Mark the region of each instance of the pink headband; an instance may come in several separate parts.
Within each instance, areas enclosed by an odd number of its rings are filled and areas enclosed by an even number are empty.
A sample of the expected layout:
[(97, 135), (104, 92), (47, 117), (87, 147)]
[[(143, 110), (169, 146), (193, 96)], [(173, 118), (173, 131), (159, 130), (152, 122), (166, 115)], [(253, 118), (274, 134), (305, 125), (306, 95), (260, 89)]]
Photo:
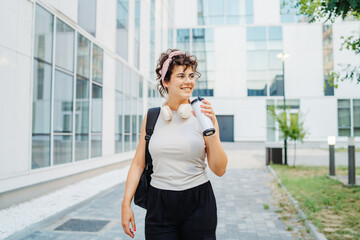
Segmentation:
[(167, 60), (164, 62), (162, 67), (161, 74), (161, 80), (163, 84), (164, 80), (164, 79), (167, 72), (170, 64), (172, 60), (172, 57), (179, 55), (185, 54), (184, 52), (180, 51), (175, 51), (171, 53), (170, 53)]

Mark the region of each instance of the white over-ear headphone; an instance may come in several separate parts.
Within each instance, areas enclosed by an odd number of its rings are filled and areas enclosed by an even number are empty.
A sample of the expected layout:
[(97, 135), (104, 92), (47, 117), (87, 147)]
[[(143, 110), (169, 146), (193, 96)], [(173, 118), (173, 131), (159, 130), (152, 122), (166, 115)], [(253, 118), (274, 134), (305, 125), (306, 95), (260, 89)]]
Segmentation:
[[(177, 112), (179, 117), (182, 119), (187, 119), (191, 116), (192, 112), (191, 114), (192, 109), (191, 104), (187, 103), (185, 104), (181, 104), (179, 107)], [(167, 121), (171, 121), (173, 117), (172, 112), (169, 106), (167, 105), (168, 101), (165, 101), (161, 108), (161, 114), (164, 120)]]

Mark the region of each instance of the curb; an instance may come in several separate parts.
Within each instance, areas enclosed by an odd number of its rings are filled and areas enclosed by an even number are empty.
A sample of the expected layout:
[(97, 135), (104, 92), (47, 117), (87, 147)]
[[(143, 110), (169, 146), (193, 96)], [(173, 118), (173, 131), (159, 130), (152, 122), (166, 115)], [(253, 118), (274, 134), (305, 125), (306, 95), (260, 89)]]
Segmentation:
[(300, 218), (304, 219), (305, 224), (308, 229), (309, 229), (311, 234), (315, 240), (327, 240), (327, 239), (324, 234), (320, 233), (317, 227), (310, 222), (307, 217), (305, 213), (299, 208), (298, 201), (293, 198), (282, 183), (273, 169), (269, 164), (267, 167), (267, 168), (275, 178), (285, 192), (290, 201), (294, 206), (297, 211)]
[(5, 238), (4, 240), (18, 240), (23, 238), (29, 235), (37, 230), (52, 224), (56, 222), (58, 220), (64, 217), (76, 209), (90, 202), (98, 197), (106, 194), (112, 191), (117, 188), (121, 185), (125, 183), (124, 182), (120, 182), (122, 183), (117, 184), (94, 195), (76, 204), (64, 209), (63, 210), (48, 217), (23, 229)]

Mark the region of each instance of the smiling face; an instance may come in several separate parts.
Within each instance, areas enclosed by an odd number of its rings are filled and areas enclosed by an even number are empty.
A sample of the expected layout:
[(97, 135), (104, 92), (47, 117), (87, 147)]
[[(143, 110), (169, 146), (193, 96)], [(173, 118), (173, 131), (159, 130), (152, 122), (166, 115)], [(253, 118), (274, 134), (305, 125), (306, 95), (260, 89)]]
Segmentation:
[(185, 71), (185, 66), (181, 65), (176, 65), (172, 70), (172, 75), (171, 73), (170, 81), (166, 82), (165, 80), (164, 85), (167, 88), (169, 97), (174, 98), (181, 100), (187, 101), (191, 96), (194, 88), (195, 86), (195, 75), (192, 67), (188, 67)]

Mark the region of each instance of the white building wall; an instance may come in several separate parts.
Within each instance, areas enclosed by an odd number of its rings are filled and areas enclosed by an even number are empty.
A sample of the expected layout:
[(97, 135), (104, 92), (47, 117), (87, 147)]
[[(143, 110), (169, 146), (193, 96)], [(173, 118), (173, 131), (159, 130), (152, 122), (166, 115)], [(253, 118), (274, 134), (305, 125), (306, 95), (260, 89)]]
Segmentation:
[(8, 176), (24, 172), (29, 169), (30, 161), (31, 135), (31, 121), (30, 121), (32, 102), (32, 85), (31, 81), (32, 69), (32, 53), (33, 4), (28, 1), (16, 1), (9, 0), (2, 1), (0, 11), (0, 30), (1, 34), (0, 43), (0, 69), (1, 83), (0, 94), (2, 101), (0, 101), (0, 110), (1, 114), (0, 123), (0, 176)]
[[(175, 17), (174, 19), (176, 28), (189, 28), (193, 27), (197, 25), (197, 1), (191, 0), (184, 0), (178, 1), (180, 0), (175, 0), (175, 5), (174, 3), (175, 9)], [(178, 14), (180, 13), (186, 13), (184, 14)], [(183, 16), (186, 15), (186, 17)]]
[(149, 70), (150, 71), (149, 67), (150, 51), (150, 10), (149, 12), (150, 6), (150, 0), (142, 0), (144, 1), (140, 1), (141, 6), (140, 9), (140, 28), (141, 32), (140, 37), (140, 72), (145, 73), (147, 73), (144, 75), (148, 75)]
[(280, 0), (253, 0), (254, 20), (254, 24), (257, 25), (265, 25), (280, 24)]
[(227, 97), (231, 96), (236, 97), (243, 97), (247, 96), (246, 77), (246, 27), (229, 27), (227, 28), (214, 28), (214, 56), (216, 56), (215, 61), (215, 80), (214, 97)]
[[(41, 1), (38, 0), (39, 3), (46, 6), (51, 8), (55, 10), (56, 8), (56, 12), (61, 14), (65, 16), (70, 20), (76, 23), (77, 22), (78, 2), (77, 0), (39, 0)], [(19, 0), (17, 1), (21, 1), (23, 0)]]
[(234, 122), (234, 141), (264, 141), (266, 138), (266, 98), (242, 98), (237, 107), (235, 111)]
[(324, 96), (323, 88), (324, 84), (323, 75), (323, 64), (322, 31), (322, 25), (316, 23), (312, 24), (283, 24), (283, 46), (284, 52), (290, 54), (290, 57), (285, 60), (285, 92), (286, 98), (296, 98), (319, 97)]
[(116, 0), (108, 0), (104, 1), (97, 1), (96, 22), (96, 39), (110, 51), (115, 52), (116, 50), (116, 15), (117, 7)]
[(327, 142), (327, 136), (337, 136), (337, 98), (331, 97), (307, 98), (302, 98), (300, 104), (300, 109), (303, 114), (304, 119), (304, 129), (311, 133), (305, 139), (305, 141), (320, 141)]

